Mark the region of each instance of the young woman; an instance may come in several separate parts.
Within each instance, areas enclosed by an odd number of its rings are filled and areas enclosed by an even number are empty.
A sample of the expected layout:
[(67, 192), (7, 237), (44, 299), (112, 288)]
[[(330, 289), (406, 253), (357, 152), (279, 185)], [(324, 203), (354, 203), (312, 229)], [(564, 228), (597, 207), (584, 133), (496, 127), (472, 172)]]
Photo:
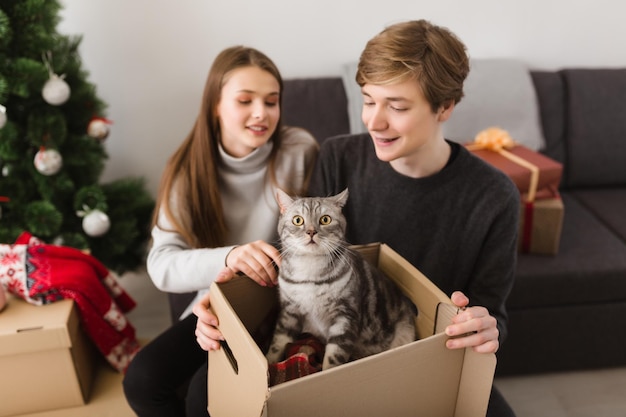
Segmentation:
[[(209, 72), (198, 117), (189, 135), (169, 160), (164, 172), (154, 216), (152, 233), (153, 243), (148, 256), (147, 267), (154, 284), (163, 291), (178, 293), (198, 291), (198, 300), (226, 265), (230, 271), (243, 273), (261, 285), (274, 286), (277, 278), (274, 265), (280, 263), (279, 252), (272, 244), (277, 242), (276, 227), (279, 210), (275, 198), (275, 188), (279, 187), (293, 194), (304, 194), (319, 147), (314, 138), (303, 129), (282, 127), (280, 121), (282, 79), (277, 68), (269, 58), (255, 49), (238, 46), (224, 50), (217, 56)], [(124, 390), (129, 404), (139, 416), (207, 416), (207, 355), (196, 342), (194, 333), (197, 317), (191, 313), (192, 302), (179, 321), (143, 348), (131, 362), (124, 380)]]
[[(362, 118), (368, 130), (367, 134), (345, 136), (324, 141), (309, 191), (310, 195), (334, 195), (348, 187), (350, 195), (344, 210), (347, 220), (347, 239), (352, 245), (383, 241), (408, 260), (449, 295), (454, 303), (464, 309), (445, 330), (449, 336), (465, 336), (448, 339), (447, 346), (452, 349), (471, 347), (478, 352), (495, 353), (506, 334), (506, 300), (513, 284), (516, 259), (518, 218), (520, 205), (519, 194), (512, 182), (504, 174), (475, 157), (463, 147), (444, 138), (441, 125), (451, 117), (455, 106), (463, 97), (463, 83), (469, 71), (469, 61), (464, 44), (447, 29), (420, 20), (399, 23), (388, 27), (368, 42), (359, 60), (356, 77), (364, 98)], [(197, 330), (198, 340), (205, 349), (218, 349), (221, 335), (216, 327), (218, 320), (206, 310), (209, 301), (205, 298), (194, 309), (199, 316)], [(488, 416), (513, 416), (513, 412), (501, 395), (493, 389), (488, 410)]]

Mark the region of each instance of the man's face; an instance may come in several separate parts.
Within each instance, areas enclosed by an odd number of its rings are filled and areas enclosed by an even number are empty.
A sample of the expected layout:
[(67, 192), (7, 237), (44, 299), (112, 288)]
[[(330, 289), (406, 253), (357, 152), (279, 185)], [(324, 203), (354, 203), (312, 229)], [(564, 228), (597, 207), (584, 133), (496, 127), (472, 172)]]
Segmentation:
[(411, 79), (397, 84), (383, 85), (365, 84), (362, 88), (364, 103), (362, 114), (362, 119), (372, 137), (377, 156), (382, 161), (391, 162), (403, 159), (403, 165), (414, 160), (418, 162), (420, 154), (424, 154), (428, 148), (434, 146), (443, 139), (441, 129), (443, 108), (437, 112), (433, 112), (417, 81)]

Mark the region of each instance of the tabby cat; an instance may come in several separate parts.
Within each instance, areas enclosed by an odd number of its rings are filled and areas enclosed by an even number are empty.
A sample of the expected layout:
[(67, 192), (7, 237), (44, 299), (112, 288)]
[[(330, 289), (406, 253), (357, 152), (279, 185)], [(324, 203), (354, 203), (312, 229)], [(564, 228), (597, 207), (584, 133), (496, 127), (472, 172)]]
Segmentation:
[(341, 211), (349, 195), (347, 189), (333, 197), (298, 198), (294, 199), (279, 189), (277, 199), (280, 209), (278, 231), (281, 242), (282, 260), (278, 278), (279, 285), (280, 311), (273, 338), (266, 357), (269, 363), (275, 363), (281, 360), (286, 344), (292, 342), (303, 333), (310, 333), (326, 345), (322, 366), (323, 370), (416, 340), (415, 319), (417, 311), (414, 305), (389, 278), (370, 264), (357, 252), (349, 249), (344, 236), (346, 220)]

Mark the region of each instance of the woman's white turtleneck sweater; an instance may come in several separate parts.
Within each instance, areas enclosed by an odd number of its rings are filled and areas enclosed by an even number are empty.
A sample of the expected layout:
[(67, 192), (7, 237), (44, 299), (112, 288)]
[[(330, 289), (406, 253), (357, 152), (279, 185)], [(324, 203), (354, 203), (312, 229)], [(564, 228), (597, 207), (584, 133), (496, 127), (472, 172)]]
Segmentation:
[[(262, 240), (275, 245), (278, 240), (276, 228), (279, 211), (275, 198), (274, 188), (270, 183), (267, 173), (269, 157), (272, 149), (272, 143), (268, 142), (244, 158), (235, 158), (229, 155), (220, 147), (221, 158), (223, 162), (219, 167), (221, 198), (228, 230), (227, 247), (192, 249), (179, 233), (171, 232), (171, 224), (161, 210), (159, 217), (160, 227), (154, 227), (152, 231), (152, 246), (149, 252), (147, 262), (147, 270), (156, 287), (165, 292), (180, 293), (198, 291), (198, 295), (187, 308), (181, 318), (189, 314), (193, 306), (207, 290), (218, 274), (224, 267), (227, 254), (237, 245)], [(318, 149), (315, 139), (305, 130), (297, 128), (286, 128), (283, 134), (281, 148), (277, 156), (276, 175), (278, 183), (300, 189), (313, 167)]]

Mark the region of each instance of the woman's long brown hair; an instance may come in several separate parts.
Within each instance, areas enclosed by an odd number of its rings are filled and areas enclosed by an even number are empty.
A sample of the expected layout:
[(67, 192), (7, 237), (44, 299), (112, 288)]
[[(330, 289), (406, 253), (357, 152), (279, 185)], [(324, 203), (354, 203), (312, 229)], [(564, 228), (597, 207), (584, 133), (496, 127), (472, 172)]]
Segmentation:
[[(161, 208), (176, 232), (180, 234), (191, 247), (198, 248), (224, 246), (227, 230), (219, 189), (218, 165), (220, 157), (218, 149), (220, 130), (216, 109), (221, 97), (221, 91), (229, 73), (238, 68), (256, 66), (272, 74), (278, 82), (281, 94), (283, 87), (283, 80), (276, 66), (266, 55), (255, 49), (242, 46), (236, 46), (224, 50), (216, 57), (207, 77), (199, 114), (191, 131), (181, 145), (169, 159), (163, 173), (152, 222), (153, 226), (157, 225)], [(271, 139), (273, 146), (268, 170), (271, 182), (275, 183), (275, 158), (280, 145), (281, 124), (280, 119)], [(282, 93), (279, 98), (279, 106), (282, 105)]]

